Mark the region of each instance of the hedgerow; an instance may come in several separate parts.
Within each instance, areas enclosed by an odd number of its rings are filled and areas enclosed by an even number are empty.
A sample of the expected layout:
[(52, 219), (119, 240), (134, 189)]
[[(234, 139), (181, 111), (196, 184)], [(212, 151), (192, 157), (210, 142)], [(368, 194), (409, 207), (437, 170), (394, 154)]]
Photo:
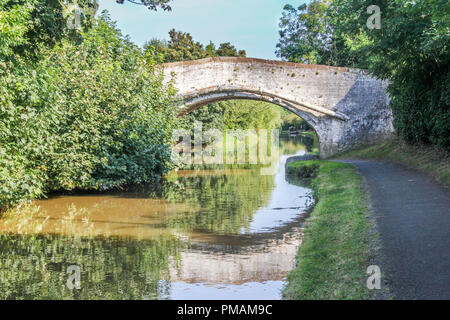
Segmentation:
[[(76, 41), (66, 38), (51, 47), (40, 46), (40, 58), (35, 62), (9, 49), (0, 63), (0, 208), (4, 209), (21, 201), (38, 197), (55, 190), (94, 189), (105, 190), (131, 184), (157, 182), (170, 167), (170, 142), (172, 131), (176, 123), (176, 112), (173, 101), (173, 89), (163, 86), (163, 78), (154, 61), (122, 35), (107, 15), (103, 15), (94, 22), (89, 30), (81, 33), (82, 41)], [(14, 39), (15, 43), (27, 42)]]

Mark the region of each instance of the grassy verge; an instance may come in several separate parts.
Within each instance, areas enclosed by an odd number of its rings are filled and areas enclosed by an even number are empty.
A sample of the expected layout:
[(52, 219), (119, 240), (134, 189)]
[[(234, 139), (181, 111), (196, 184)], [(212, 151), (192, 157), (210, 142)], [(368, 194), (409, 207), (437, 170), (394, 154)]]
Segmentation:
[(347, 158), (366, 158), (386, 160), (402, 164), (431, 175), (443, 184), (448, 187), (450, 186), (450, 153), (434, 147), (419, 145), (412, 146), (407, 144), (398, 138), (394, 138), (383, 143), (375, 145), (358, 150), (348, 152), (338, 155), (336, 158), (342, 159)]
[(371, 222), (367, 215), (367, 198), (362, 185), (362, 177), (357, 174), (354, 167), (348, 164), (316, 160), (294, 162), (289, 165), (291, 172), (298, 168), (300, 173), (305, 171), (302, 167), (318, 167), (317, 172), (313, 177), (312, 184), (317, 202), (310, 216), (305, 223), (305, 234), (303, 242), (298, 251), (296, 268), (288, 275), (287, 284), (283, 292), (283, 299), (367, 299), (371, 297), (370, 293), (366, 286), (366, 270), (370, 263)]

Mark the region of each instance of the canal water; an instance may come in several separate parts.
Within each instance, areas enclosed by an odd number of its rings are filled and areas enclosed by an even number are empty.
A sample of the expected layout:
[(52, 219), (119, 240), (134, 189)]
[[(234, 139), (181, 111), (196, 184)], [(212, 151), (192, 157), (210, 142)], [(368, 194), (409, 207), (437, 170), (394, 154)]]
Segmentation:
[(136, 190), (122, 193), (62, 195), (34, 202), (32, 206), (20, 207), (18, 213), (0, 218), (0, 299), (279, 299), (287, 274), (295, 266), (295, 256), (302, 239), (302, 222), (313, 202), (311, 190), (285, 175), (285, 161), (289, 156), (305, 154), (315, 146), (310, 137), (281, 138), (281, 152), (275, 175), (261, 175), (259, 168), (242, 169), (180, 170), (171, 174), (167, 183), (157, 190), (143, 187)]

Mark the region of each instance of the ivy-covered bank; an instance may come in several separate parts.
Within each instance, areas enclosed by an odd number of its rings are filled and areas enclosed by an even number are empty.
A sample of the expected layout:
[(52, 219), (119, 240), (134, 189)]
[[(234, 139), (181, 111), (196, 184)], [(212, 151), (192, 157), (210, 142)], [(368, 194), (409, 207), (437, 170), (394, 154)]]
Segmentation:
[(290, 272), (287, 278), (287, 284), (283, 292), (283, 299), (365, 299), (370, 298), (370, 293), (366, 286), (367, 277), (366, 272), (369, 262), (371, 253), (370, 244), (373, 239), (371, 224), (368, 214), (367, 196), (363, 190), (362, 177), (356, 173), (355, 168), (349, 164), (316, 160), (290, 162), (287, 173), (304, 177), (312, 176), (312, 186), (317, 202), (310, 216), (305, 222), (304, 239), (298, 251), (296, 268)]

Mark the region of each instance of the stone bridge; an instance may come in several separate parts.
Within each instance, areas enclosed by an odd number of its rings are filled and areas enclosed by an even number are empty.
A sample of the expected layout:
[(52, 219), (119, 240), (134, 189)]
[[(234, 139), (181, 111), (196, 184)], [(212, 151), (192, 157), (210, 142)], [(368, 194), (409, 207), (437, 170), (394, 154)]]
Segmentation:
[(248, 58), (224, 57), (216, 57), (197, 60), (163, 64), (165, 82), (173, 81), (173, 85), (177, 90), (183, 114), (209, 103), (229, 99), (250, 99), (270, 102), (288, 109), (308, 122), (315, 131), (319, 139), (319, 153), (322, 159), (340, 152), (373, 143), (389, 136), (393, 133), (392, 114), (386, 89), (387, 83), (370, 76), (366, 72), (356, 69), (304, 64)]

